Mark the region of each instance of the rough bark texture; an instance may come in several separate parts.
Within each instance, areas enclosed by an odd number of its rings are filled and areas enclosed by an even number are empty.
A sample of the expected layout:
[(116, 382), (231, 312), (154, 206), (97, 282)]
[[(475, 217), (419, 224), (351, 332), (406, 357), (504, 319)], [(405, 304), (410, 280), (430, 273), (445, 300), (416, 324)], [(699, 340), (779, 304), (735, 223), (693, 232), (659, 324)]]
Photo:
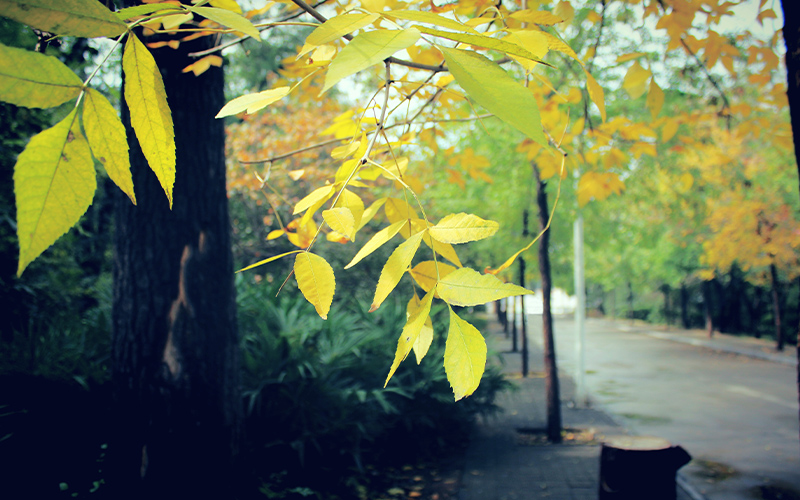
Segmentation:
[[(784, 38), (786, 45), (787, 87), (787, 93), (789, 104), (795, 154), (798, 170), (800, 174), (800, 3), (795, 0), (782, 0), (782, 5), (785, 25), (783, 31)], [(796, 350), (798, 359), (797, 371), (798, 400), (800, 400), (800, 332), (799, 330)]]
[(162, 73), (175, 126), (177, 170), (172, 211), (163, 191), (142, 154), (130, 125), (127, 107), (123, 110), (131, 151), (131, 161), (138, 207), (120, 195), (116, 208), (112, 357), (117, 433), (109, 448), (109, 488), (117, 498), (227, 498), (235, 482), (231, 480), (242, 418), (230, 230), (226, 193), (223, 121), (213, 117), (224, 104), (222, 69), (213, 67), (198, 77), (180, 70), (192, 62), (185, 54), (210, 46), (210, 36), (181, 45), (178, 50), (163, 48), (152, 51)]
[[(555, 443), (561, 442), (561, 435), (562, 425), (560, 403), (560, 394), (551, 309), (551, 275), (549, 255), (549, 229), (543, 233), (539, 242), (538, 255), (542, 287), (543, 305), (543, 337), (547, 411), (547, 430), (548, 440)], [(547, 225), (549, 214), (546, 190), (546, 184), (542, 182), (538, 168), (534, 164), (533, 169), (537, 191), (537, 203), (539, 215), (540, 228), (544, 229)]]

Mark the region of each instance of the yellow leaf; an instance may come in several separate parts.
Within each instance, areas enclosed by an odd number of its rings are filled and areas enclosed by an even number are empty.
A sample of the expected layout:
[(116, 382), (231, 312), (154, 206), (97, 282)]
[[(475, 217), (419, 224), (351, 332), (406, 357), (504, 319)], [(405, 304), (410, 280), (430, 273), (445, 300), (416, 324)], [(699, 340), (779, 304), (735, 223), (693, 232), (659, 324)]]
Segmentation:
[(219, 8), (229, 10), (236, 13), (241, 14), (243, 13), (241, 8), (235, 0), (210, 0), (209, 3), (211, 6)]
[[(421, 329), (413, 348), (418, 366), (429, 350), (433, 340), (434, 332), (431, 318), (428, 316)], [(422, 304), (415, 293), (408, 305), (408, 312), (409, 316), (415, 314)]]
[(172, 192), (175, 179), (175, 146), (172, 116), (168, 105), (162, 77), (151, 54), (135, 35), (129, 34), (123, 55), (123, 68), (125, 75), (124, 97), (130, 111), (131, 124), (150, 167), (156, 175), (168, 198), (170, 209), (172, 208)]
[[(237, 273), (249, 270), (274, 261), (286, 256), (297, 253), (305, 252), (302, 250), (294, 250), (289, 252), (288, 252), (265, 259), (245, 267), (237, 271)], [(282, 233), (284, 231), (279, 231)]]
[(680, 176), (679, 185), (679, 193), (685, 193), (689, 191), (693, 185), (694, 181), (694, 177), (689, 172), (685, 172)]
[(623, 87), (634, 100), (644, 94), (646, 90), (646, 82), (652, 75), (650, 71), (644, 68), (636, 61), (629, 69), (623, 81)]
[(602, 121), (606, 122), (606, 113), (604, 99), (604, 92), (602, 88), (588, 71), (586, 71), (587, 81), (587, 90), (590, 98), (598, 108), (600, 112)]
[(291, 89), (287, 86), (284, 86), (256, 93), (244, 95), (236, 98), (227, 103), (219, 112), (215, 118), (221, 118), (227, 116), (235, 115), (244, 111), (248, 114), (252, 114), (261, 109), (279, 100), (288, 95)]
[(411, 269), (409, 271), (412, 276), (422, 289), (427, 292), (434, 288), (440, 279), (446, 276), (457, 269), (457, 268), (443, 262), (428, 261), (424, 261), (419, 263)]
[(333, 17), (322, 24), (309, 34), (305, 42), (308, 46), (315, 47), (334, 41), (345, 35), (369, 25), (376, 21), (379, 17), (377, 14), (349, 13)]
[(386, 199), (384, 209), (387, 219), (391, 224), (398, 221), (411, 219), (412, 220), (419, 218), (413, 208), (403, 200), (396, 198), (390, 198), (392, 197)]
[(402, 227), (406, 225), (408, 221), (401, 220), (386, 227), (377, 233), (367, 242), (344, 268), (344, 269), (348, 269), (356, 264), (372, 253), (378, 248), (390, 240), (400, 231)]
[(226, 27), (248, 35), (256, 40), (261, 41), (260, 33), (256, 27), (245, 17), (233, 11), (222, 8), (197, 6), (199, 7), (191, 6), (189, 10), (199, 15)]
[(508, 283), (504, 283), (492, 274), (481, 274), (470, 268), (459, 268), (441, 279), (437, 288), (440, 297), (449, 304), (457, 306), (475, 306), (491, 302), (506, 297), (529, 294), (533, 294), (533, 292), (522, 287)]
[(619, 65), (620, 64), (636, 59), (646, 56), (646, 53), (638, 52), (634, 52), (636, 53), (631, 53), (618, 56), (618, 57), (616, 61)]
[(646, 101), (647, 108), (650, 110), (652, 119), (655, 121), (663, 106), (665, 97), (663, 90), (658, 85), (652, 77), (648, 94)]
[(428, 231), (420, 231), (409, 238), (398, 246), (389, 258), (384, 266), (379, 279), (370, 312), (374, 311), (377, 309), (396, 286), (408, 268), (421, 242), (422, 238)]
[(7, 46), (0, 44), (0, 100), (20, 106), (36, 108), (47, 108), (56, 106), (75, 98), (80, 94), (83, 83), (77, 75), (57, 58), (35, 52)]
[(346, 158), (350, 156), (358, 150), (361, 144), (360, 141), (354, 141), (345, 145), (334, 148), (331, 152), (331, 157), (335, 159), (342, 159)]
[(583, 62), (570, 46), (557, 37), (551, 34), (546, 32), (542, 32), (546, 37), (548, 42), (548, 46), (549, 50), (553, 50), (564, 53), (578, 62), (583, 66)]
[(662, 142), (666, 143), (677, 133), (679, 125), (678, 121), (674, 119), (666, 121), (663, 127), (661, 133), (661, 138)]
[(349, 208), (340, 207), (323, 211), (322, 214), (324, 220), (333, 230), (352, 241), (354, 237), (355, 229), (355, 224), (353, 215)]
[(96, 187), (96, 176), (89, 146), (80, 129), (75, 108), (69, 115), (54, 126), (34, 136), (18, 158), (14, 170), (14, 184), (17, 213), (17, 232), (19, 244), (19, 261), (17, 275), (21, 275), (25, 268), (79, 220), (91, 203)]
[(329, 185), (318, 188), (298, 202), (294, 208), (293, 215), (299, 214), (313, 206), (326, 201), (334, 194), (335, 190), (334, 186)]
[[(539, 59), (543, 59), (549, 50), (546, 36), (541, 31), (531, 30), (518, 30), (510, 33), (504, 40), (522, 47)], [(527, 70), (531, 71), (539, 64), (533, 60), (509, 54), (515, 60)]]
[(399, 338), (397, 347), (395, 357), (385, 382), (384, 387), (386, 386), (400, 364), (408, 355), (417, 341), (429, 315), (433, 296), (433, 290), (425, 295), (418, 307), (412, 309), (412, 304), (409, 302), (408, 315), (408, 319)]
[(413, 28), (402, 30), (384, 30), (368, 31), (358, 35), (338, 53), (331, 63), (325, 77), (325, 83), (320, 94), (324, 93), (345, 77), (352, 75), (380, 62), (391, 56), (395, 53), (412, 45), (419, 39), (420, 32)]
[(364, 213), (365, 209), (363, 202), (360, 197), (348, 189), (344, 189), (334, 207), (336, 208), (341, 207), (347, 208), (351, 212), (354, 222), (353, 239), (354, 242), (355, 228), (360, 227), (362, 217)]
[(361, 222), (357, 228), (358, 231), (365, 226), (368, 222), (372, 220), (377, 213), (386, 201), (386, 198), (380, 198), (371, 204), (364, 212), (361, 219)]
[(221, 57), (214, 55), (210, 55), (200, 59), (182, 69), (182, 73), (186, 73), (190, 71), (196, 76), (198, 76), (208, 70), (211, 66), (220, 67), (222, 66), (223, 61)]
[(116, 110), (106, 98), (94, 89), (88, 88), (84, 98), (83, 121), (85, 132), (94, 157), (102, 164), (112, 181), (129, 197), (133, 204), (136, 204), (134, 189), (130, 168), (127, 139), (125, 130)]
[(565, 18), (547, 11), (539, 11), (527, 9), (515, 12), (510, 15), (510, 17), (519, 21), (522, 22), (549, 26), (564, 22)]
[(298, 254), (295, 261), (294, 270), (298, 285), (305, 298), (313, 305), (322, 319), (326, 319), (330, 308), (335, 291), (335, 276), (332, 268), (322, 257), (306, 251)]
[(563, 23), (562, 28), (571, 24), (575, 12), (570, 2), (566, 0), (561, 0), (556, 6), (554, 10), (554, 14), (559, 17), (563, 19), (564, 25)]
[(499, 226), (497, 222), (483, 219), (475, 215), (463, 213), (451, 214), (445, 217), (437, 224), (429, 229), (431, 237), (443, 243), (457, 244), (480, 240), (491, 236), (498, 230)]
[(450, 325), (446, 342), (444, 358), (444, 365), (448, 380), (454, 392), (454, 396), (456, 401), (472, 394), (478, 387), (485, 368), (487, 349), (485, 341), (479, 331), (472, 325), (458, 317), (450, 307)]

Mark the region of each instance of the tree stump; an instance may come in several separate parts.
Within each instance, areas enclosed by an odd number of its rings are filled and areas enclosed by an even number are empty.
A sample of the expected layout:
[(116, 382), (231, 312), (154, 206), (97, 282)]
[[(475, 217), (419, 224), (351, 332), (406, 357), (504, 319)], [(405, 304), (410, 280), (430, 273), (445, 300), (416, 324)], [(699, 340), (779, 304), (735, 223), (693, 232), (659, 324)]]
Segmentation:
[(646, 436), (614, 436), (606, 439), (601, 447), (599, 500), (676, 500), (676, 471), (691, 460), (691, 456), (680, 446), (674, 446), (665, 439)]

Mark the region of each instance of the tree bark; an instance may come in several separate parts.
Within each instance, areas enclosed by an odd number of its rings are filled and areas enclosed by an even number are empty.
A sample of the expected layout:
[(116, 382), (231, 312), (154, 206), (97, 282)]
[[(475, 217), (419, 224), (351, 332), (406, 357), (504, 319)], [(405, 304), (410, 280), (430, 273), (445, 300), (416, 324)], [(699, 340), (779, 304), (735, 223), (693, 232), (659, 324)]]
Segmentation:
[(688, 293), (685, 283), (681, 283), (680, 294), (681, 320), (682, 327), (687, 330), (691, 327), (688, 314), (688, 304), (689, 300)]
[(112, 379), (115, 387), (116, 433), (110, 443), (108, 455), (108, 487), (114, 498), (227, 498), (236, 482), (232, 480), (243, 415), (239, 389), (239, 361), (229, 220), (225, 178), (224, 122), (213, 117), (224, 104), (223, 69), (213, 67), (198, 77), (180, 71), (193, 61), (185, 54), (211, 46), (211, 36), (189, 42), (182, 42), (178, 49), (162, 48), (151, 51), (161, 70), (175, 126), (177, 168), (171, 211), (165, 194), (143, 156), (131, 127), (128, 109), (123, 105), (123, 119), (127, 128), (137, 207), (120, 195), (116, 202), (112, 353)]
[[(538, 251), (539, 269), (541, 277), (543, 302), (543, 337), (547, 411), (547, 430), (548, 440), (554, 443), (559, 443), (562, 439), (561, 433), (562, 427), (560, 404), (560, 394), (551, 309), (551, 273), (549, 255), (549, 229), (544, 231), (540, 240)], [(538, 168), (534, 163), (533, 168), (534, 178), (537, 190), (537, 202), (541, 231), (547, 226), (549, 214), (546, 190), (546, 183), (542, 181)]]
[[(795, 155), (798, 172), (800, 174), (800, 4), (794, 0), (781, 0), (785, 24), (782, 31), (786, 45), (787, 94), (790, 110), (790, 117), (793, 133), (793, 140), (795, 148)], [(797, 373), (798, 401), (800, 401), (800, 333), (799, 331), (796, 349), (798, 358)]]
[(785, 340), (782, 332), (781, 321), (780, 293), (779, 289), (780, 285), (775, 264), (770, 264), (771, 290), (773, 306), (774, 324), (775, 328), (776, 348), (779, 351), (783, 351)]

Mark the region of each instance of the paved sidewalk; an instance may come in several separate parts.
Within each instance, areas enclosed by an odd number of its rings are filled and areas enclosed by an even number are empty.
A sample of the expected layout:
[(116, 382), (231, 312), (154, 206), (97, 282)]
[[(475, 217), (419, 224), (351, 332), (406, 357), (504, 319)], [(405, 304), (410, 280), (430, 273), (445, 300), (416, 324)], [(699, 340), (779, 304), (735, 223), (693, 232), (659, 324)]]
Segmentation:
[(776, 350), (775, 341), (744, 336), (739, 336), (715, 332), (712, 338), (708, 337), (706, 331), (697, 329), (691, 330), (685, 330), (673, 328), (669, 329), (661, 325), (644, 325), (636, 324), (630, 326), (622, 327), (635, 331), (639, 331), (653, 337), (703, 347), (717, 351), (741, 355), (789, 365), (796, 366), (798, 361), (795, 346), (787, 344), (782, 352)]
[[(600, 444), (604, 436), (627, 434), (611, 417), (599, 410), (574, 408), (571, 403), (562, 405), (562, 423), (567, 432), (564, 443), (557, 445), (547, 444), (540, 433), (546, 426), (545, 381), (543, 377), (542, 353), (532, 341), (530, 345), (530, 372), (528, 378), (522, 379), (519, 374), (521, 362), (519, 353), (511, 353), (511, 341), (505, 337), (500, 326), (491, 317), (485, 332), (490, 351), (501, 353), (493, 357), (517, 386), (518, 390), (502, 395), (498, 402), (505, 412), (477, 424), (468, 449), (459, 500), (507, 500), (522, 499), (595, 500), (598, 495)], [(562, 372), (560, 379), (561, 400), (565, 403), (572, 401), (574, 390), (572, 380)], [(678, 500), (697, 499), (678, 487)]]

